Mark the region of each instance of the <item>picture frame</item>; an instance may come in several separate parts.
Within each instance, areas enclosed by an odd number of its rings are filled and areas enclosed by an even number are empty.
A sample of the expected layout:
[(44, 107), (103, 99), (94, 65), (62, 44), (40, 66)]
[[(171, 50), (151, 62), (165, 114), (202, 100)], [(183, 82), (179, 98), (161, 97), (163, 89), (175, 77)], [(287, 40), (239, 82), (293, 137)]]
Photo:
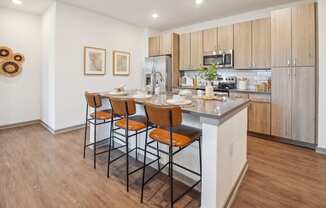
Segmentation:
[(106, 58), (107, 52), (106, 54), (106, 49), (100, 48), (84, 46), (84, 75), (105, 75), (106, 73)]
[(117, 51), (113, 51), (113, 75), (118, 76), (128, 76), (130, 73), (130, 54), (129, 52)]

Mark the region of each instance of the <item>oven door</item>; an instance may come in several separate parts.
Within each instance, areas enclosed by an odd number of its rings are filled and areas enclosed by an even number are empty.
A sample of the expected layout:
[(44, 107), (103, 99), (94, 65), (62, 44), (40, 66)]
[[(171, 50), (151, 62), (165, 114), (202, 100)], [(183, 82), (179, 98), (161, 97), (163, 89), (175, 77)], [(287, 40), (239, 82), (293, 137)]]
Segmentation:
[(222, 54), (217, 54), (215, 55), (204, 55), (203, 58), (203, 65), (205, 66), (209, 66), (214, 64), (219, 65), (224, 65), (224, 55)]

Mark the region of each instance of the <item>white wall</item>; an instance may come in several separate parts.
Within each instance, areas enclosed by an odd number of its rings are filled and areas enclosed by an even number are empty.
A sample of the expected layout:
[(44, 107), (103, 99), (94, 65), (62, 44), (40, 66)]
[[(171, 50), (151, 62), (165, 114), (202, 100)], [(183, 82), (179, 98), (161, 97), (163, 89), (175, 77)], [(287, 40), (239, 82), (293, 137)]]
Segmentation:
[(54, 86), (55, 78), (55, 52), (56, 22), (56, 2), (43, 14), (42, 21), (42, 57), (41, 90), (41, 120), (49, 126), (54, 129), (55, 127), (55, 93), (54, 89), (55, 85)]
[[(116, 20), (82, 9), (58, 2), (56, 8), (55, 67), (55, 125), (50, 127), (56, 130), (84, 123), (85, 111), (85, 104), (84, 93), (86, 90), (93, 91), (107, 91), (124, 84), (129, 88), (137, 88), (141, 87), (143, 61), (146, 53), (146, 42), (145, 29), (126, 24)], [(89, 46), (107, 49), (107, 71), (105, 76), (85, 76), (83, 70), (83, 46)], [(112, 51), (117, 50), (126, 51), (131, 53), (131, 74), (128, 76), (112, 76)]]
[(319, 123), (318, 130), (318, 147), (321, 148), (326, 149), (326, 107), (326, 92), (325, 94), (326, 88), (326, 34), (326, 1), (324, 0), (319, 0), (318, 10), (319, 28), (319, 88), (319, 104), (318, 125)]
[(41, 60), (41, 20), (40, 16), (19, 12), (9, 9), (0, 8), (0, 23), (1, 27), (0, 32), (0, 45), (4, 45), (10, 47), (16, 52), (24, 53), (26, 61), (23, 65), (23, 70), (21, 74), (15, 77), (11, 78), (0, 76), (0, 94), (1, 98), (0, 107), (0, 126), (40, 119), (40, 82)]

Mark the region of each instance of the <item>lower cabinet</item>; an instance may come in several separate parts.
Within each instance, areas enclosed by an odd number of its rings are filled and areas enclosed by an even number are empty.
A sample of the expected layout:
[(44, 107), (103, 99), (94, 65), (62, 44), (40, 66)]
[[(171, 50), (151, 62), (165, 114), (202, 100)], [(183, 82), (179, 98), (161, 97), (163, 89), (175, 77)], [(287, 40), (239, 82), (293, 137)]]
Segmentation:
[(271, 104), (268, 102), (261, 102), (251, 101), (248, 110), (248, 131), (257, 133), (261, 134), (270, 135), (271, 133), (271, 125), (270, 120), (271, 122)]
[(267, 135), (271, 135), (271, 95), (269, 94), (248, 93), (244, 92), (230, 92), (230, 98), (235, 98), (250, 99), (250, 103), (248, 109), (248, 131), (255, 133)]

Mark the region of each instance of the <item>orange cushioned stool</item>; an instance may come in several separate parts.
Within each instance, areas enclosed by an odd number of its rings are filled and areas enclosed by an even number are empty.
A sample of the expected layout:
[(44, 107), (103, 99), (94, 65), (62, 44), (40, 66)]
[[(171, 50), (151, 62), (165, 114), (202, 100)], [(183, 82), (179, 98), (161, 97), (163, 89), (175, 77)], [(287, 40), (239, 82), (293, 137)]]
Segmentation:
[[(112, 111), (111, 109), (103, 110), (99, 110), (101, 111), (97, 110), (102, 107), (102, 99), (100, 95), (96, 93), (93, 93), (85, 92), (86, 104), (87, 102), (86, 109), (86, 113), (85, 130), (83, 150), (83, 158), (85, 158), (86, 154), (86, 147), (93, 146), (94, 168), (96, 168), (96, 156), (100, 154), (102, 154), (108, 152), (108, 150), (103, 151), (101, 152), (97, 152), (97, 146), (99, 143), (110, 139), (111, 136), (103, 140), (99, 141), (97, 141), (97, 130), (96, 126), (108, 123), (113, 123), (110, 121), (113, 121)], [(88, 125), (94, 125), (94, 142), (92, 143), (87, 144), (87, 133)], [(90, 107), (94, 109), (94, 112), (89, 114), (88, 112)]]
[[(112, 109), (113, 114), (121, 117), (122, 119), (115, 122), (115, 128), (112, 121), (111, 126), (111, 131), (110, 135), (114, 135), (116, 134), (125, 138), (118, 140), (124, 144), (118, 147), (114, 148), (111, 147), (111, 139), (110, 139), (108, 160), (107, 177), (109, 177), (110, 173), (110, 164), (115, 161), (126, 155), (126, 179), (127, 191), (129, 191), (129, 175), (130, 175), (142, 169), (144, 167), (141, 167), (131, 171), (129, 171), (129, 157), (131, 152), (135, 151), (135, 157), (138, 161), (138, 150), (144, 151), (144, 149), (138, 146), (138, 135), (145, 132), (146, 126), (146, 122), (147, 120), (145, 116), (141, 115), (136, 115), (136, 104), (134, 99), (126, 98), (110, 97), (110, 101)], [(122, 148), (126, 147), (125, 148), (125, 153), (111, 160), (111, 151)], [(135, 148), (129, 150), (129, 139), (135, 136)], [(116, 130), (124, 130), (124, 133), (119, 132)], [(132, 134), (128, 134), (131, 130)], [(153, 155), (158, 156), (158, 153)], [(157, 158), (154, 162), (158, 160)]]
[[(141, 202), (143, 202), (144, 190), (144, 186), (152, 179), (163, 169), (168, 165), (169, 167), (169, 172), (171, 192), (170, 199), (170, 207), (172, 208), (174, 204), (197, 185), (201, 182), (202, 169), (201, 156), (201, 130), (193, 127), (182, 125), (182, 112), (180, 106), (164, 106), (151, 104), (147, 103), (145, 106), (145, 110), (147, 118), (147, 123), (152, 123), (150, 124), (157, 126), (150, 133), (148, 127), (146, 128), (145, 151), (145, 156), (143, 166), (143, 173), (141, 195)], [(146, 156), (148, 147), (153, 148), (150, 144), (154, 142), (154, 141), (158, 142), (169, 147), (169, 153), (159, 149), (159, 152), (169, 155), (169, 161), (164, 165), (160, 168), (158, 168), (157, 172), (147, 179), (145, 181), (146, 161)], [(182, 194), (175, 199), (173, 197), (173, 166), (176, 166), (185, 170), (195, 175), (199, 176), (200, 179), (196, 182), (190, 187)], [(173, 161), (173, 156), (189, 146), (195, 142), (196, 140), (199, 145), (199, 173), (182, 166), (174, 162)], [(149, 138), (153, 141), (148, 141), (148, 136), (149, 134)]]

